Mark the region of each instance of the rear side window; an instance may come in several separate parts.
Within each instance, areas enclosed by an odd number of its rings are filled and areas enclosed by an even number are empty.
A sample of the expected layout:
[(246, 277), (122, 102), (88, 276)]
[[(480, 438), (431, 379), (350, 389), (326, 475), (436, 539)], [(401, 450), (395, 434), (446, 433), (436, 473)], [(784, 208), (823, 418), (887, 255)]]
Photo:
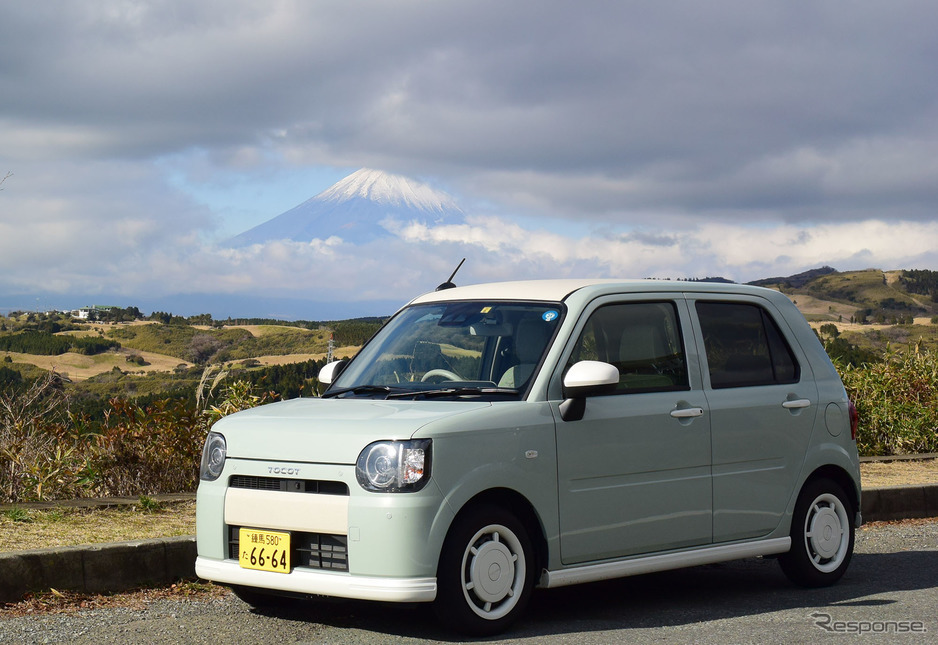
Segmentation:
[(765, 309), (757, 305), (732, 302), (717, 302), (697, 301), (696, 308), (704, 340), (711, 384), (714, 389), (792, 383), (800, 379), (800, 368), (790, 347), (775, 322)]
[(569, 364), (584, 360), (596, 360), (610, 363), (618, 368), (620, 375), (617, 393), (668, 391), (689, 389), (686, 361), (675, 306), (670, 302), (640, 302), (604, 305), (591, 314), (577, 342)]

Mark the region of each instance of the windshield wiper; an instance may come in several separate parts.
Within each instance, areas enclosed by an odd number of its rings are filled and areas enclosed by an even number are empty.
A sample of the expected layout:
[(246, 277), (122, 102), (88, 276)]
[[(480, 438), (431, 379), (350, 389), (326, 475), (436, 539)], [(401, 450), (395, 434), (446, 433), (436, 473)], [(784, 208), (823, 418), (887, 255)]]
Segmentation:
[(490, 387), (452, 387), (427, 390), (418, 390), (389, 393), (387, 399), (414, 397), (476, 396), (491, 395), (517, 395), (520, 391), (512, 388)]
[(391, 386), (367, 385), (359, 385), (361, 386), (350, 387), (324, 393), (320, 398), (332, 398), (347, 393), (360, 394), (383, 393), (389, 394), (391, 391)]

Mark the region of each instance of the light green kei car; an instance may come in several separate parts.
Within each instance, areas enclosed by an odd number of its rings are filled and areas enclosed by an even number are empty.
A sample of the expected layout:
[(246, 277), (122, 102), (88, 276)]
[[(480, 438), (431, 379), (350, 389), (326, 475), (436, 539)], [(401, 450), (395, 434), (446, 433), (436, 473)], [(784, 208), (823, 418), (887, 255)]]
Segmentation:
[(754, 556), (777, 556), (786, 575), (801, 586), (834, 584), (847, 570), (861, 518), (855, 411), (819, 341), (791, 301), (776, 291), (737, 285), (662, 281), (558, 280), (473, 285), (442, 290), (418, 297), (395, 314), (350, 362), (329, 363), (319, 377), (328, 387), (322, 397), (294, 399), (234, 414), (216, 423), (205, 442), (197, 504), (198, 576), (231, 586), (238, 596), (255, 605), (275, 602), (278, 595), (311, 595), (432, 604), (446, 625), (476, 635), (503, 631), (522, 611), (535, 587), (547, 588)]

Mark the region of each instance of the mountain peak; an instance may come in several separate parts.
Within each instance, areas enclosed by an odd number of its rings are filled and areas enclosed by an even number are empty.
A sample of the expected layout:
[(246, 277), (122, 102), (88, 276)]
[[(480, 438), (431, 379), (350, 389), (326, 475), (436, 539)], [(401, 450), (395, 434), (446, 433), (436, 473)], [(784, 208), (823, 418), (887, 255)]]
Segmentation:
[(326, 239), (336, 237), (346, 242), (360, 244), (391, 235), (381, 224), (389, 217), (402, 221), (415, 221), (429, 224), (456, 223), (463, 221), (464, 214), (451, 196), (427, 185), (402, 176), (363, 167), (312, 198), (293, 208), (228, 240), (228, 246), (241, 247), (276, 240), (289, 240), (308, 243), (313, 239)]
[(459, 210), (453, 198), (444, 192), (438, 191), (425, 184), (414, 181), (406, 177), (368, 168), (362, 168), (332, 186), (312, 199), (320, 201), (342, 202), (357, 198), (364, 199), (389, 206), (412, 208), (425, 211), (434, 211)]

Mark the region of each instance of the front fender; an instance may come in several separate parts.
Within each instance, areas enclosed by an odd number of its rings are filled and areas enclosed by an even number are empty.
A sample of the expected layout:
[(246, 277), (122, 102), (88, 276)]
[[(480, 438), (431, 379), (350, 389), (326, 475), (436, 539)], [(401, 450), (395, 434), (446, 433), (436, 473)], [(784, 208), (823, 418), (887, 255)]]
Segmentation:
[(495, 404), (491, 409), (472, 415), (473, 430), (432, 427), (433, 455), (432, 478), (444, 497), (445, 510), (441, 510), (433, 524), (430, 541), (436, 553), (441, 546), (453, 520), (473, 498), (492, 490), (503, 489), (514, 493), (527, 500), (540, 522), (547, 541), (556, 540), (559, 532), (558, 521), (556, 466), (556, 448), (553, 417), (546, 403), (529, 402), (502, 406)]

